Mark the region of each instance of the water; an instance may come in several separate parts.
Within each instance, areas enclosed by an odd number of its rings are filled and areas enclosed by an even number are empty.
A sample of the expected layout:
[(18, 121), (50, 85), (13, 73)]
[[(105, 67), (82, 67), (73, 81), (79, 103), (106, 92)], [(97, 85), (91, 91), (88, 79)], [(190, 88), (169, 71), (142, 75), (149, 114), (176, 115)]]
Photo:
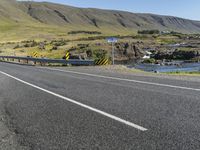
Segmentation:
[(199, 71), (200, 73), (200, 63), (181, 63), (181, 65), (176, 66), (178, 65), (163, 66), (155, 64), (139, 64), (135, 65), (135, 68), (138, 69), (145, 71), (152, 72), (179, 72), (177, 71), (182, 72), (188, 72)]

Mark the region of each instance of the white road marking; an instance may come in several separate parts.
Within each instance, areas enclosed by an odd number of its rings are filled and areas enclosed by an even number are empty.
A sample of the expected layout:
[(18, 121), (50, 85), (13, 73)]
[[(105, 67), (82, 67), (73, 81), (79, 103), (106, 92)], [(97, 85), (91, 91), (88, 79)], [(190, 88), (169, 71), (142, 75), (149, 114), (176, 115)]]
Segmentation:
[[(200, 89), (196, 88), (192, 88), (188, 87), (178, 86), (166, 84), (155, 83), (153, 82), (149, 82), (137, 80), (127, 79), (115, 77), (107, 76), (100, 75), (94, 74), (85, 73), (73, 71), (65, 70), (56, 69), (52, 68), (46, 68), (45, 66), (45, 69), (56, 71), (64, 72), (69, 73), (77, 74), (80, 75), (84, 75), (88, 76), (101, 78), (108, 79), (118, 80), (131, 82), (143, 84), (154, 85), (158, 86), (167, 87), (179, 89), (190, 90), (196, 91), (200, 91)], [(37, 67), (39, 68), (43, 68), (44, 70), (44, 67)]]
[(0, 71), (0, 73), (11, 78), (16, 80), (22, 83), (30, 86), (35, 88), (52, 95), (67, 101), (80, 106), (84, 108), (88, 109), (92, 111), (102, 115), (119, 122), (121, 123), (137, 129), (143, 131), (147, 131), (147, 129), (143, 127), (133, 123), (120, 118), (105, 112), (92, 107), (76, 101), (72, 99), (65, 97), (59, 94), (57, 94), (53, 92), (46, 89), (42, 88), (38, 86), (22, 80), (18, 78), (4, 72)]

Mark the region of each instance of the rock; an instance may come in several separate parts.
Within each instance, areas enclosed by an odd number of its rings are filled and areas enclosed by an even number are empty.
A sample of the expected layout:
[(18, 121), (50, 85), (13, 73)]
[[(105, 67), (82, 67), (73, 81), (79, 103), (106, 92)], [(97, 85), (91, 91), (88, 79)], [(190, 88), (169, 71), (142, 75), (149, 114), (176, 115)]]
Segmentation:
[(155, 59), (161, 59), (159, 60), (164, 59), (174, 59), (185, 60), (189, 60), (200, 56), (200, 52), (197, 50), (190, 50), (186, 51), (180, 50), (176, 50), (173, 52), (166, 51), (158, 52), (155, 54)]
[(125, 58), (130, 61), (130, 60), (134, 60), (142, 58), (145, 54), (145, 52), (139, 48), (139, 46), (133, 43), (116, 43), (115, 46), (115, 51), (116, 57), (121, 58), (119, 57), (124, 58)]

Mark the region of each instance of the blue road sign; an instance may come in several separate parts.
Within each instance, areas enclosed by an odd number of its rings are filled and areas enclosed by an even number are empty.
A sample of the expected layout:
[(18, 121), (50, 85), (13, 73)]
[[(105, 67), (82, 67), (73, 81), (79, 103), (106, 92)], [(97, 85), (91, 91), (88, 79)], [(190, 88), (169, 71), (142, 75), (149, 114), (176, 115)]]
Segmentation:
[(118, 42), (118, 39), (114, 37), (110, 37), (108, 38), (107, 39), (108, 43), (114, 43)]

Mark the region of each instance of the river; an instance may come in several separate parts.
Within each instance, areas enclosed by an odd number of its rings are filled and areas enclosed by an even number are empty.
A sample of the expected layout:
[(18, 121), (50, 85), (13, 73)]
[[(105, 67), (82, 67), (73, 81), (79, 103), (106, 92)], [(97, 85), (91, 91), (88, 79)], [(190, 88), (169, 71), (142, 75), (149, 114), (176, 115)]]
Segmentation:
[(192, 72), (199, 71), (200, 73), (200, 63), (180, 63), (180, 65), (164, 65), (164, 66), (156, 64), (138, 64), (134, 66), (137, 69), (144, 70), (142, 71), (155, 72)]

